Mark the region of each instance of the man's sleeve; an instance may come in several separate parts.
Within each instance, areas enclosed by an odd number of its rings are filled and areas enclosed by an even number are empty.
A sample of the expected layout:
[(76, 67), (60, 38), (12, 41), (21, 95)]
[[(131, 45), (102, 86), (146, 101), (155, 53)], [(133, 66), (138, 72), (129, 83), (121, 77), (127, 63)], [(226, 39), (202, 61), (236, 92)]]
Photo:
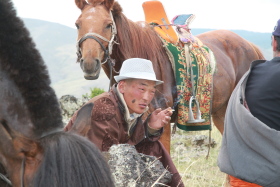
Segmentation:
[(146, 136), (150, 141), (155, 141), (159, 140), (159, 139), (163, 132), (163, 128), (161, 128), (158, 130), (151, 128), (148, 123), (150, 116), (150, 114), (145, 121), (144, 124)]

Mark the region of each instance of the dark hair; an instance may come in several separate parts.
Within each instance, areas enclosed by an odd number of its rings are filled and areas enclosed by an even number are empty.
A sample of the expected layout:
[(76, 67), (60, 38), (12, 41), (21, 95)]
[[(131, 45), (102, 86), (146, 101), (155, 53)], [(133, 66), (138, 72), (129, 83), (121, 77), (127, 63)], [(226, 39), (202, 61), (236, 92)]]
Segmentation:
[(280, 51), (280, 36), (275, 36), (274, 34), (274, 39), (275, 39), (277, 43), (277, 47), (276, 50), (279, 51)]
[(49, 186), (56, 187), (115, 187), (112, 175), (108, 164), (100, 150), (91, 142), (84, 137), (68, 132), (58, 132), (47, 136), (41, 139), (40, 143), (44, 150), (44, 157), (41, 164), (36, 173), (34, 177), (32, 186), (49, 187)]

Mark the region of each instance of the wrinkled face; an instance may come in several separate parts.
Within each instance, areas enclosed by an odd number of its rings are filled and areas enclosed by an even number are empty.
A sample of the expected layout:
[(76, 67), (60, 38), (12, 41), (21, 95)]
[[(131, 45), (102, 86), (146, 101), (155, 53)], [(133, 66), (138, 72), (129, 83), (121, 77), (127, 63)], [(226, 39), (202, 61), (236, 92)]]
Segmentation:
[(156, 87), (156, 82), (154, 81), (139, 79), (129, 79), (121, 81), (120, 81), (118, 86), (120, 91), (123, 95), (128, 108), (130, 113), (134, 113), (141, 114), (146, 111), (145, 110), (152, 100), (155, 94), (156, 90), (155, 85)]

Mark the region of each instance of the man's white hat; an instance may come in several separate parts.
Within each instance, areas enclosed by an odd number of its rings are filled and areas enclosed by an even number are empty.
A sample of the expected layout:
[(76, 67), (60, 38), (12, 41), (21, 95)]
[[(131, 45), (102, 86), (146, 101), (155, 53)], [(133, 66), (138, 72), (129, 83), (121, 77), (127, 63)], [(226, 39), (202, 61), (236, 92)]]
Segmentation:
[(140, 58), (132, 58), (124, 61), (120, 70), (120, 72), (118, 76), (114, 76), (114, 77), (117, 83), (118, 82), (125, 79), (140, 79), (151, 80), (156, 82), (156, 85), (162, 84), (164, 82), (156, 79), (156, 77), (152, 64), (153, 63), (149, 60), (144, 59)]

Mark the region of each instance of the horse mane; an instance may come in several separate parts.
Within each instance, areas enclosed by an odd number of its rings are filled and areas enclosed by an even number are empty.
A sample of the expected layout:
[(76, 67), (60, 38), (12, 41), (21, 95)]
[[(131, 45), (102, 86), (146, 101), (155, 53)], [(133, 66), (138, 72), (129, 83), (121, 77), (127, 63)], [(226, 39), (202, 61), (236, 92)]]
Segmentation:
[(45, 152), (44, 155), (43, 161), (34, 178), (32, 186), (49, 187), (49, 186), (56, 187), (77, 187), (81, 186), (86, 187), (96, 186), (105, 187), (113, 187), (114, 185), (110, 169), (102, 154), (96, 146), (85, 138), (76, 134), (72, 134), (71, 132), (58, 132), (45, 137), (41, 140), (41, 144)]
[(22, 96), (22, 97), (27, 108), (32, 122), (34, 126), (34, 132), (39, 138), (44, 132), (53, 131), (54, 128), (63, 128), (62, 118), (60, 108), (54, 91), (49, 84), (51, 83), (46, 66), (38, 50), (36, 49), (35, 44), (32, 40), (29, 32), (20, 18), (16, 16), (16, 12), (11, 1), (0, 1), (0, 23), (1, 27), (0, 32), (0, 65), (1, 71), (6, 72), (10, 80), (12, 80)]
[(170, 62), (165, 49), (161, 40), (157, 34), (150, 25), (145, 22), (134, 22), (130, 20), (122, 13), (122, 9), (118, 2), (115, 2), (112, 11), (118, 32), (117, 35), (117, 41), (121, 45), (114, 45), (114, 49), (113, 51), (112, 58), (118, 60), (116, 63), (116, 69), (119, 70), (124, 60), (130, 58), (135, 58), (135, 57), (148, 59), (155, 63), (159, 65), (160, 69), (166, 68), (166, 65), (170, 66)]

